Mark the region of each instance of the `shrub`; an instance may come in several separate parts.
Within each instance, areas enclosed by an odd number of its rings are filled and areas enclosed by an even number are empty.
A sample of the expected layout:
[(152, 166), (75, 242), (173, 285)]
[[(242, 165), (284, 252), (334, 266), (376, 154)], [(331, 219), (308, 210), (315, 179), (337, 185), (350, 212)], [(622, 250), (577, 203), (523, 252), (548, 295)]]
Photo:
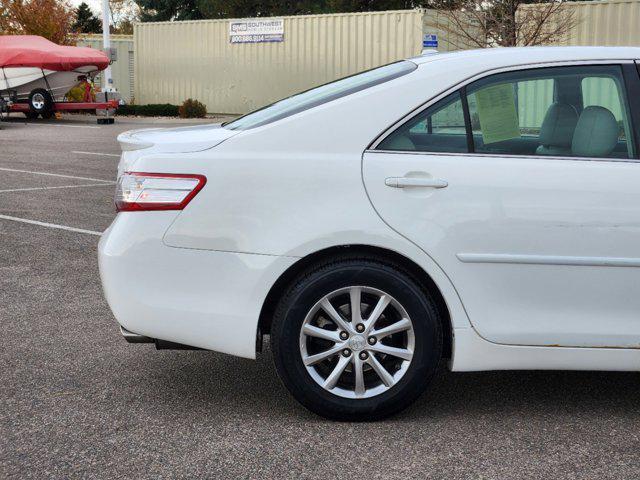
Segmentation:
[(179, 107), (179, 116), (182, 118), (205, 118), (207, 111), (205, 105), (198, 101), (193, 99), (189, 98)]
[(148, 104), (146, 105), (122, 105), (118, 107), (117, 114), (124, 115), (151, 116), (179, 116), (179, 108), (177, 105), (165, 104)]

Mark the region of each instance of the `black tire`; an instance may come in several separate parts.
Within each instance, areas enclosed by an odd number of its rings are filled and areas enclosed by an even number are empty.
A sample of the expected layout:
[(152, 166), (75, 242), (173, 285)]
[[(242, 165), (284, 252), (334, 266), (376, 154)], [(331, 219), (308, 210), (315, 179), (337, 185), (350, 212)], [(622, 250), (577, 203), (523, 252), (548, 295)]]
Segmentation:
[[(344, 257), (329, 261), (310, 269), (293, 282), (280, 301), (275, 313), (271, 331), (274, 362), (279, 375), (285, 386), (300, 403), (312, 412), (330, 419), (345, 421), (367, 421), (380, 419), (398, 412), (414, 402), (424, 391), (437, 371), (442, 353), (443, 334), (436, 304), (416, 279), (399, 266), (389, 262), (363, 257)], [(334, 291), (351, 286), (369, 287), (389, 294), (401, 304), (411, 318), (415, 341), (413, 356), (406, 371), (396, 384), (376, 396), (358, 399), (339, 396), (325, 389), (313, 379), (303, 362), (300, 350), (300, 332), (307, 314), (320, 299)]]
[(42, 114), (46, 114), (53, 111), (53, 100), (50, 94), (44, 89), (35, 89), (30, 93), (29, 98), (29, 104), (30, 112), (34, 113), (37, 115)]
[(34, 112), (29, 111), (27, 112), (23, 112), (26, 118), (29, 119), (37, 119), (38, 115), (38, 113), (34, 113)]
[(53, 110), (49, 110), (42, 113), (39, 115), (44, 119), (49, 119), (53, 118), (55, 114)]

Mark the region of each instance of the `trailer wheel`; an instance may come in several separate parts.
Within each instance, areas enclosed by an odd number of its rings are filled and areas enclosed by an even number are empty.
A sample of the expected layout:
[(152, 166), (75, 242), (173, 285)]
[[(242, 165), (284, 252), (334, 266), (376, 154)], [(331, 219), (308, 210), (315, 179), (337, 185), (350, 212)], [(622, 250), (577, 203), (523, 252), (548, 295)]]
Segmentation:
[(35, 89), (30, 93), (29, 98), (29, 105), (31, 113), (40, 114), (44, 114), (53, 111), (53, 100), (50, 94), (46, 90), (42, 89)]
[(32, 111), (26, 111), (28, 112), (23, 112), (26, 118), (29, 119), (35, 119), (38, 117), (38, 113), (30, 112)]

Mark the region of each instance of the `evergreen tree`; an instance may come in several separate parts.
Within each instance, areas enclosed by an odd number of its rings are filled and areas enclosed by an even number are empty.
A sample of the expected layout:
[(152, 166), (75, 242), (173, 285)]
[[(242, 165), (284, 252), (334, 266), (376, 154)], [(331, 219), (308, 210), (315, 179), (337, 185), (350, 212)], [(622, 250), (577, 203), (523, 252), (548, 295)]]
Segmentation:
[(199, 9), (197, 0), (135, 0), (140, 9), (140, 21), (151, 21), (188, 20), (195, 20), (205, 18)]
[(83, 33), (102, 33), (102, 22), (98, 17), (94, 15), (89, 6), (84, 1), (76, 8), (76, 19), (73, 25), (74, 32)]

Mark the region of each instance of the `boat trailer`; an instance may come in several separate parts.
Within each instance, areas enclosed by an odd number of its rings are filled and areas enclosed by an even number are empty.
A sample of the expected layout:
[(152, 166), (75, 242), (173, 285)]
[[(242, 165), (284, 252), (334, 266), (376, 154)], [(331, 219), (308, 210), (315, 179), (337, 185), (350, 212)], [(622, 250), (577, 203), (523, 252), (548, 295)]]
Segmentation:
[[(103, 110), (107, 113), (103, 116), (99, 116), (97, 120), (98, 124), (114, 124), (114, 118), (110, 114), (110, 109), (117, 109), (119, 102), (116, 98), (102, 102), (74, 102), (62, 101), (58, 102), (54, 101), (52, 104), (52, 108), (53, 112), (88, 110)], [(18, 103), (16, 102), (9, 106), (9, 112), (19, 112), (27, 114), (27, 113), (32, 112), (28, 103)]]
[[(63, 111), (93, 110), (99, 115), (98, 123), (114, 123), (113, 114), (118, 105), (119, 97), (118, 92), (99, 92), (97, 98), (92, 93), (88, 78), (93, 78), (96, 73), (107, 68), (112, 61), (104, 52), (86, 47), (64, 46), (58, 45), (42, 37), (30, 35), (0, 35), (0, 96), (3, 96), (4, 110), (9, 103), (9, 112), (20, 112), (29, 118), (51, 118), (56, 112)], [(84, 82), (85, 86), (83, 95), (68, 97), (69, 91)]]

